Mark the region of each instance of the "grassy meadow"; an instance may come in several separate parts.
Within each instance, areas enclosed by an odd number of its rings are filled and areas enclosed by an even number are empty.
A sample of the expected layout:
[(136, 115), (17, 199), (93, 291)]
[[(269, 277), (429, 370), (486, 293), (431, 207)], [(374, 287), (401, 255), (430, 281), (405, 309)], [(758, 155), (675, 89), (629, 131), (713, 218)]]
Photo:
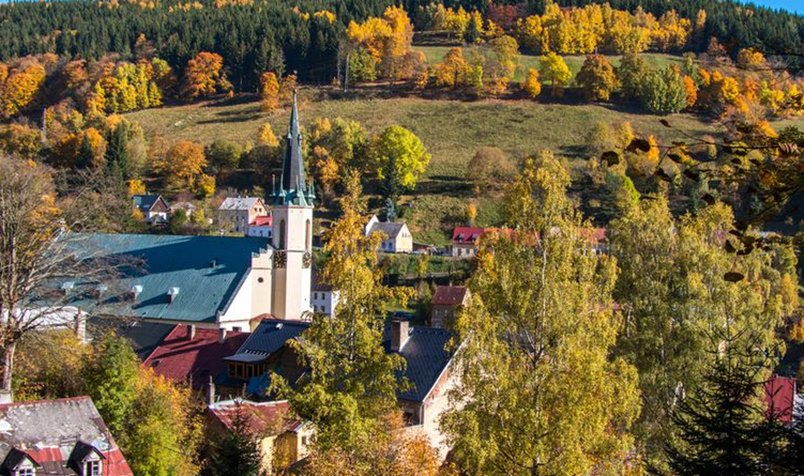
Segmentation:
[[(402, 211), (417, 240), (443, 244), (447, 239), (446, 233), (453, 225), (462, 223), (466, 202), (474, 197), (471, 186), (465, 180), (467, 164), (479, 147), (497, 146), (516, 159), (521, 159), (542, 149), (549, 149), (566, 158), (573, 169), (584, 168), (588, 158), (584, 148), (589, 131), (599, 122), (615, 124), (628, 120), (637, 132), (656, 135), (664, 144), (680, 137), (678, 133), (661, 125), (657, 116), (627, 110), (608, 105), (548, 103), (524, 100), (492, 99), (468, 101), (390, 95), (367, 87), (339, 99), (330, 88), (306, 88), (301, 90), (300, 112), (303, 126), (310, 124), (318, 117), (341, 117), (359, 121), (371, 134), (395, 123), (408, 128), (421, 138), (432, 157), (426, 176), (412, 194), (404, 197)], [(270, 114), (262, 112), (255, 98), (236, 98), (230, 100), (139, 111), (126, 115), (129, 119), (140, 124), (148, 136), (170, 143), (183, 139), (209, 143), (216, 139), (226, 139), (240, 143), (255, 142), (259, 126), (267, 121), (280, 137), (286, 132), (289, 110), (280, 110)], [(693, 115), (679, 114), (667, 118), (675, 127), (693, 136), (718, 133), (719, 127)], [(480, 198), (478, 224), (493, 225), (500, 220), (499, 200), (493, 196)]]

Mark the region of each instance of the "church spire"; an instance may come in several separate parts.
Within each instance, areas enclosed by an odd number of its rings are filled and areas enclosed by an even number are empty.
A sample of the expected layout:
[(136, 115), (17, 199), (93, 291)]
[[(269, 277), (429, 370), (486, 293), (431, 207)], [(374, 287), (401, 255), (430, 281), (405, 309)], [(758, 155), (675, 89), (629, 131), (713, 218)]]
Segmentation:
[(286, 140), (285, 151), (282, 173), (282, 188), (287, 191), (292, 190), (297, 190), (297, 184), (305, 185), (305, 177), (301, 146), (302, 137), (300, 131), (299, 123), (296, 91), (294, 89), (292, 108), (288, 133)]

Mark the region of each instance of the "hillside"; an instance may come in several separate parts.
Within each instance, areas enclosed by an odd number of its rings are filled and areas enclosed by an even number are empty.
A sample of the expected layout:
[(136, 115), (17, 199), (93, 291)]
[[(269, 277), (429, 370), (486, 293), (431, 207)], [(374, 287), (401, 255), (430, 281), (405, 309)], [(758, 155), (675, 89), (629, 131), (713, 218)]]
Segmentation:
[[(567, 158), (571, 166), (578, 171), (588, 162), (583, 148), (588, 132), (597, 122), (618, 123), (628, 120), (640, 133), (653, 134), (666, 143), (678, 138), (675, 132), (660, 125), (658, 116), (615, 109), (605, 105), (589, 105), (545, 104), (522, 100), (503, 100), (461, 101), (407, 97), (384, 98), (368, 89), (355, 93), (362, 98), (330, 99), (330, 88), (307, 88), (302, 90), (301, 116), (306, 126), (319, 117), (341, 117), (359, 121), (371, 134), (393, 123), (410, 129), (419, 136), (433, 157), (426, 175), (414, 195), (404, 197), (404, 215), (419, 239), (444, 244), (446, 229), (461, 222), (466, 201), (474, 195), (464, 177), (468, 162), (480, 146), (497, 146), (517, 160), (546, 147)], [(268, 114), (260, 111), (258, 102), (245, 100), (215, 102), (140, 111), (125, 116), (141, 125), (149, 136), (160, 136), (168, 142), (186, 139), (208, 143), (216, 139), (226, 139), (241, 143), (256, 141), (258, 126), (268, 121), (279, 136), (287, 129), (287, 110)], [(718, 133), (718, 127), (688, 113), (671, 116), (671, 122), (686, 133), (696, 136)], [(494, 224), (499, 217), (495, 198), (481, 199), (478, 221), (481, 225)], [(804, 120), (797, 120), (796, 125), (804, 126)]]

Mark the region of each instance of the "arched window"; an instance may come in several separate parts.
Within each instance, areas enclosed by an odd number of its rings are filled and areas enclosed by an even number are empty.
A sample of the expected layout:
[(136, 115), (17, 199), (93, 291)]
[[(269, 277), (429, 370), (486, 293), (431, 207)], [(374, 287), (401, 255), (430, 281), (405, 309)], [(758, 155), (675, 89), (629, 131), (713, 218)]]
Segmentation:
[(311, 221), (309, 218), (306, 222), (305, 233), (305, 246), (308, 251), (311, 249)]
[(284, 219), (280, 221), (279, 238), (279, 249), (284, 249), (285, 247), (286, 227), (286, 223)]

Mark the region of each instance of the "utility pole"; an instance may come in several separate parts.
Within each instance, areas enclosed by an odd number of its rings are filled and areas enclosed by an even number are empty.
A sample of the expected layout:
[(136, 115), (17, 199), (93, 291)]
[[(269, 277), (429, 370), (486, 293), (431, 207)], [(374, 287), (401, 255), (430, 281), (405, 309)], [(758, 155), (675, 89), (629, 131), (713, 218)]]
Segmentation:
[(346, 58), (345, 69), (344, 79), (343, 86), (343, 91), (344, 93), (348, 91), (349, 68), (349, 63), (350, 63), (349, 59), (350, 53), (347, 52)]

